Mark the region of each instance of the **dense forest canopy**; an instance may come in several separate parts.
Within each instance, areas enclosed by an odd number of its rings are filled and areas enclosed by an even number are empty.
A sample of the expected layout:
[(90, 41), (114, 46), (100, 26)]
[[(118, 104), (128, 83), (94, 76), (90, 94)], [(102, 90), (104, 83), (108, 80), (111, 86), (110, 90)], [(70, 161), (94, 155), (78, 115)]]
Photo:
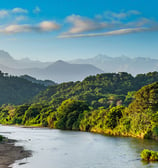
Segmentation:
[(131, 101), (135, 91), (139, 90), (142, 86), (153, 83), (153, 82), (158, 81), (158, 72), (156, 72), (145, 74), (140, 74), (135, 77), (134, 77), (130, 74), (123, 72), (119, 72), (121, 73), (111, 73), (99, 74), (95, 76), (90, 76), (86, 78), (81, 82), (70, 82), (48, 87), (48, 88), (39, 94), (34, 98), (34, 102), (44, 102), (49, 102), (52, 104), (57, 104), (59, 105), (62, 101), (70, 98), (87, 101), (92, 107), (97, 108), (102, 106), (107, 107), (110, 105), (114, 106), (118, 104), (123, 104), (127, 106)]

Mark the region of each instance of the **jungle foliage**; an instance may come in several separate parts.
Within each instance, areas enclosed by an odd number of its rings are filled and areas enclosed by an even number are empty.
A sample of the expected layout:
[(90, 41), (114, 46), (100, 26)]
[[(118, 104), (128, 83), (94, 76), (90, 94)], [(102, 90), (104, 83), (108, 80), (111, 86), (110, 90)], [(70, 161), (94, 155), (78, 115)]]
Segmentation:
[(142, 160), (149, 161), (158, 161), (158, 152), (146, 149), (145, 149), (141, 152), (141, 156)]
[(134, 77), (127, 73), (114, 73), (102, 74), (88, 77), (81, 82), (74, 82), (64, 83), (49, 87), (36, 96), (31, 104), (22, 104), (17, 106), (13, 105), (2, 105), (0, 108), (0, 123), (5, 124), (20, 124), (27, 125), (44, 126), (61, 129), (74, 130), (88, 131), (114, 135), (133, 136), (137, 137), (158, 139), (158, 81), (158, 72), (152, 72), (154, 73), (141, 74)]

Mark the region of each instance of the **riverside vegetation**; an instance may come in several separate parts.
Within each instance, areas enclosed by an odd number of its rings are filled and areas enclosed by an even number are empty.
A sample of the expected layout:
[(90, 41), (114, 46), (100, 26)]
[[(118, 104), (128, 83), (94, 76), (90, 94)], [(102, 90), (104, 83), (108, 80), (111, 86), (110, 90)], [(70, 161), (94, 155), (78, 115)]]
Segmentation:
[(146, 149), (145, 149), (141, 152), (141, 156), (142, 160), (149, 161), (158, 161), (158, 152)]
[(29, 104), (27, 103), (19, 105), (3, 104), (0, 108), (0, 124), (15, 124), (31, 126), (46, 126), (52, 128), (86, 131), (94, 132), (113, 135), (130, 136), (144, 138), (158, 139), (158, 72), (154, 72), (145, 74), (140, 74), (135, 77), (127, 73), (124, 72), (120, 73), (110, 73), (87, 77), (81, 82), (69, 82), (47, 87), (44, 91), (42, 91), (33, 98)]

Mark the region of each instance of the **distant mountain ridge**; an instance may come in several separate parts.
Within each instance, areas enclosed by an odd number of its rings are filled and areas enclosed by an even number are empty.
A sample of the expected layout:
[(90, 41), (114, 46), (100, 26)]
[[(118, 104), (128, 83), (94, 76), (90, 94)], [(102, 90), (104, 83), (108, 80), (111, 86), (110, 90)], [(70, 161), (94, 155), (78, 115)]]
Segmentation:
[(0, 51), (0, 70), (1, 70), (10, 74), (19, 76), (27, 74), (28, 75), (34, 77), (38, 79), (47, 80), (52, 80), (58, 83), (72, 81), (78, 81), (82, 80), (86, 77), (90, 75), (94, 75), (99, 74), (104, 72), (100, 69), (90, 64), (74, 64), (66, 62), (61, 60), (54, 62), (49, 62), (31, 61), (30, 59), (20, 60), (16, 60), (11, 57), (8, 53), (4, 51)]
[(104, 55), (99, 55), (94, 57), (86, 59), (78, 59), (70, 61), (72, 63), (87, 64), (91, 64), (102, 69), (105, 73), (112, 72), (127, 72), (132, 74), (133, 75), (139, 74), (141, 73), (145, 73), (153, 71), (158, 71), (158, 59), (147, 58), (143, 57), (130, 58), (126, 56), (115, 57), (111, 57)]
[(52, 64), (45, 68), (39, 69), (40, 68), (28, 69), (24, 69), (20, 71), (16, 72), (18, 73), (26, 74), (33, 76), (37, 77), (35, 78), (46, 80), (44, 79), (52, 80), (58, 83), (72, 81), (77, 81), (82, 80), (86, 77), (90, 75), (95, 75), (101, 73), (103, 73), (103, 71), (98, 68), (95, 67), (95, 66), (87, 64), (72, 64), (62, 61), (58, 61), (53, 63)]
[(20, 59), (22, 60), (17, 60), (12, 57), (6, 52), (2, 50), (0, 50), (0, 70), (4, 72), (6, 72), (12, 75), (18, 75), (16, 76), (26, 75), (26, 74), (32, 77), (36, 78), (40, 80), (51, 80), (56, 82), (57, 83), (72, 81), (80, 81), (84, 79), (86, 77), (90, 75), (94, 75), (98, 74), (103, 73), (127, 72), (135, 76), (137, 74), (146, 73), (156, 71), (158, 71), (158, 59), (147, 58), (143, 57), (130, 58), (126, 56), (114, 57), (110, 57), (106, 55), (99, 55), (91, 58), (85, 59), (78, 59), (65, 62), (66, 61), (60, 60), (59, 60), (55, 62), (48, 62), (32, 61), (32, 60), (28, 58)]
[(16, 68), (20, 69), (29, 68), (44, 68), (51, 64), (53, 62), (43, 62), (31, 60), (29, 58), (25, 58), (18, 60), (14, 59), (8, 52), (1, 50), (0, 51), (0, 64), (10, 68)]

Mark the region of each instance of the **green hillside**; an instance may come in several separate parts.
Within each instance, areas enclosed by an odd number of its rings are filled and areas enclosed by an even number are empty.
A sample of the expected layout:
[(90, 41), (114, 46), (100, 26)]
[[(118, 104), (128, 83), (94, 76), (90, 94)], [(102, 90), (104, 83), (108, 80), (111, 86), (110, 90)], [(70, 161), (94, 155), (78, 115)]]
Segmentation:
[(87, 102), (88, 104), (94, 108), (97, 108), (102, 106), (106, 107), (110, 107), (108, 105), (115, 106), (118, 104), (128, 105), (131, 102), (134, 92), (140, 89), (142, 86), (158, 81), (158, 72), (156, 72), (145, 74), (140, 74), (135, 77), (127, 73), (123, 72), (121, 73), (109, 73), (101, 74), (94, 76), (90, 76), (86, 78), (81, 82), (74, 82), (64, 83), (57, 85), (49, 87), (35, 97), (34, 102), (38, 103), (42, 103), (49, 102), (55, 105), (59, 105), (62, 101), (70, 98), (78, 100), (83, 100)]
[(2, 73), (0, 70), (0, 105), (5, 104), (13, 104), (17, 105), (18, 104), (22, 104), (30, 101), (34, 96), (40, 92), (40, 91), (45, 90), (46, 86), (45, 88), (43, 85), (36, 84), (29, 81), (25, 79), (13, 76), (8, 76), (8, 74)]
[(115, 135), (132, 136), (137, 137), (158, 139), (158, 100), (157, 102), (158, 93), (158, 72), (152, 72), (154, 73), (141, 74), (134, 77), (127, 73), (110, 73), (87, 77), (86, 79), (81, 82), (70, 82), (48, 87), (47, 89), (41, 92), (36, 96), (31, 104), (25, 104), (17, 106), (9, 105), (3, 105), (0, 109), (0, 123), (5, 124), (16, 124), (40, 126), (47, 126), (52, 128), (87, 131)]

